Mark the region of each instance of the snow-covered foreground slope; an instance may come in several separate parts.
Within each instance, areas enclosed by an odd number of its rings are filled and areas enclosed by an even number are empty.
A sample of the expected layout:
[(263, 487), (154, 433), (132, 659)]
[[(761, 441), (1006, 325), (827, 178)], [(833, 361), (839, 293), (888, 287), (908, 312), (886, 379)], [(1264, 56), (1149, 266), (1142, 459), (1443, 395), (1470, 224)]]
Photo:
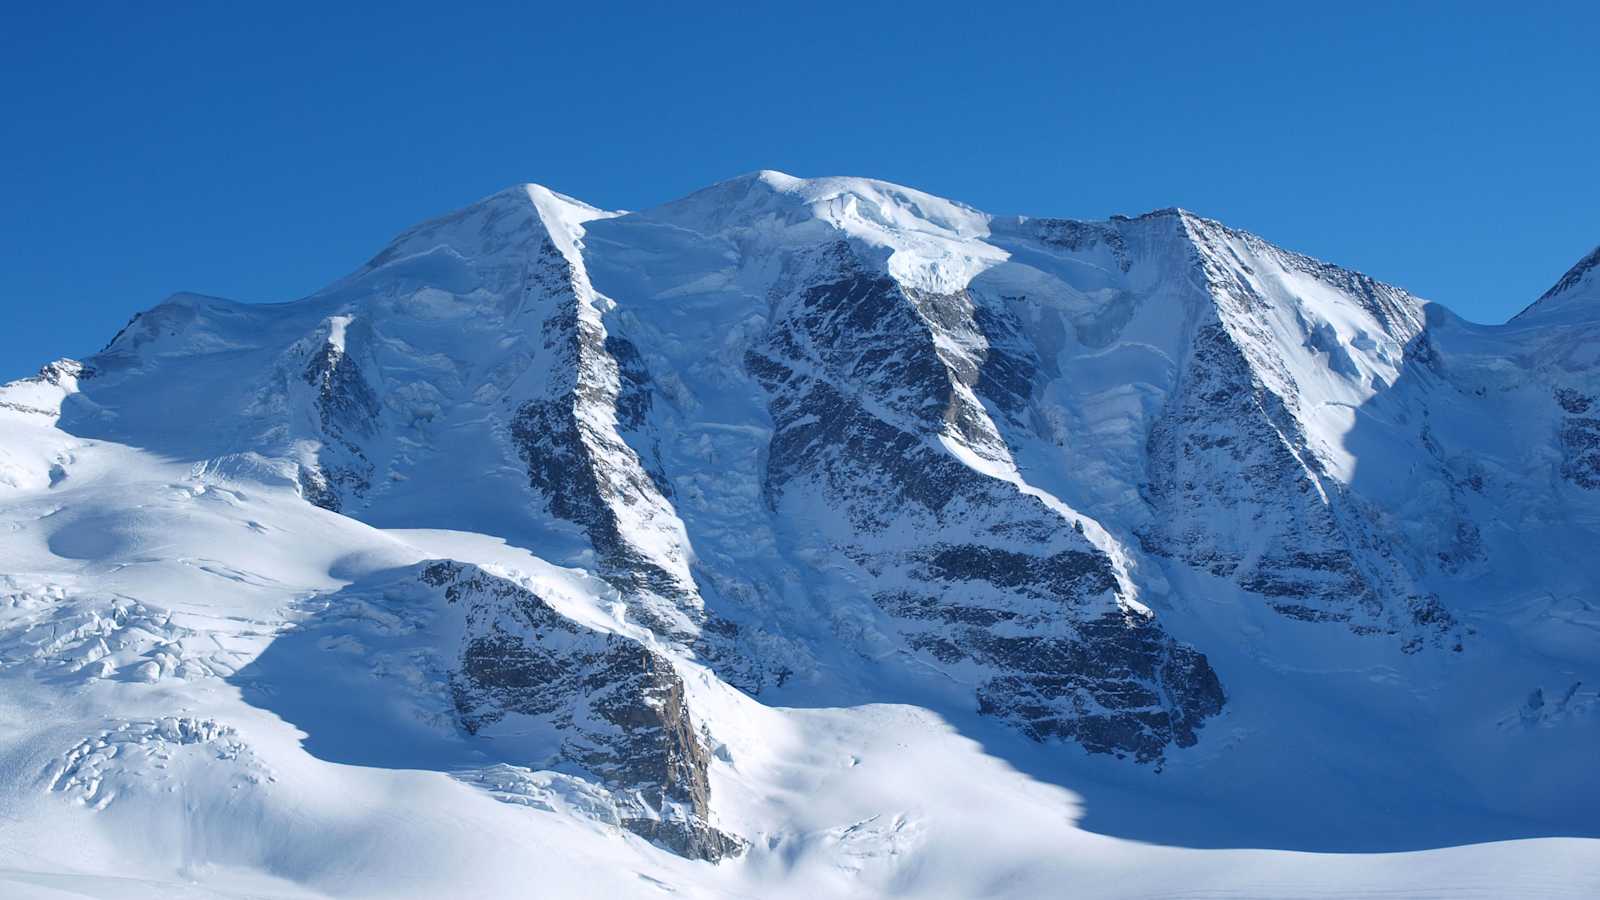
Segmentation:
[(262, 307), (184, 294), (136, 318), (102, 353), (0, 390), (0, 896), (653, 896), (1582, 897), (1600, 893), (1599, 673), (1600, 309), (1592, 256), (1507, 326), (1474, 326), (1396, 289), (1175, 209), (1100, 223), (1000, 218), (884, 182), (762, 172), (642, 213), (611, 214), (535, 186), (517, 187), (405, 233), (358, 272), (303, 301)]

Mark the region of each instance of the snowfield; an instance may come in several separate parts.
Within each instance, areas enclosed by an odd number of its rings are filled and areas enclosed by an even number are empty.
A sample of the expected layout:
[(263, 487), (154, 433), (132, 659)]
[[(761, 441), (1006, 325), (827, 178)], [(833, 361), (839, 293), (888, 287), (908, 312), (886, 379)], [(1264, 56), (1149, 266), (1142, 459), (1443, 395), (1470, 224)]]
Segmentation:
[(99, 355), (0, 388), (0, 896), (11, 898), (797, 897), (1417, 898), (1600, 897), (1600, 250), (1507, 325), (1475, 326), (1405, 292), (1177, 209), (1095, 223), (998, 217), (886, 182), (759, 172), (642, 213), (608, 213), (535, 185), (513, 188), (404, 233), (353, 275), (295, 304), (253, 305), (183, 294), (135, 318)]

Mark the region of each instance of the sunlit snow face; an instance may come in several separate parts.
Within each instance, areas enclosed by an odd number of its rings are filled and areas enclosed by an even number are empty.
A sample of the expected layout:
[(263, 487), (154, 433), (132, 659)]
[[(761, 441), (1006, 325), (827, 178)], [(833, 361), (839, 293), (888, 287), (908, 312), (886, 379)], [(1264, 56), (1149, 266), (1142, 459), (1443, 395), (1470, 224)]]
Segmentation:
[[(682, 200), (636, 214), (595, 229), (597, 235), (626, 234), (619, 239), (643, 250), (673, 239), (669, 236), (652, 237), (651, 226), (671, 226), (726, 245), (735, 255), (757, 265), (762, 257), (844, 237), (859, 243), (865, 253), (887, 259), (888, 272), (908, 287), (941, 292), (961, 291), (977, 273), (1007, 258), (1005, 252), (981, 241), (988, 232), (989, 216), (960, 204), (883, 182), (852, 178), (797, 179), (777, 172), (765, 171), (714, 186)], [(609, 251), (603, 243), (592, 243), (587, 250), (589, 257), (604, 257)]]

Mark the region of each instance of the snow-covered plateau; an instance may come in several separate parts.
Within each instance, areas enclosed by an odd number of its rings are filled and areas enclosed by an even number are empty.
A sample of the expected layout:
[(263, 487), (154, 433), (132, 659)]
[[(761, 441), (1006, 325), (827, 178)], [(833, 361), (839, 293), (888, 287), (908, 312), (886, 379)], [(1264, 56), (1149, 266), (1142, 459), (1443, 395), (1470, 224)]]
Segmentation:
[(992, 897), (1600, 897), (1600, 249), (1506, 325), (1475, 325), (1407, 292), (1176, 208), (1100, 222), (1000, 217), (885, 182), (765, 171), (641, 212), (607, 212), (535, 185), (517, 186), (405, 232), (349, 277), (295, 303), (247, 304), (183, 293), (136, 317), (99, 353), (0, 387), (0, 895), (7, 898)]

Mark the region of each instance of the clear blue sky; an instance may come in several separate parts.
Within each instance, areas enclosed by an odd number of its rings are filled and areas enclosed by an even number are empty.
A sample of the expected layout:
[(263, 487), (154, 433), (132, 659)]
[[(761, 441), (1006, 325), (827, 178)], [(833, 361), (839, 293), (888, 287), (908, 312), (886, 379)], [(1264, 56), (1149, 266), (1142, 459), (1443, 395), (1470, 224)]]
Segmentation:
[(131, 314), (183, 289), (260, 302), (300, 297), (357, 266), (401, 228), (516, 182), (536, 181), (604, 207), (642, 208), (741, 172), (772, 167), (798, 175), (859, 174), (907, 184), (994, 212), (1098, 218), (1177, 204), (1406, 287), (1480, 321), (1503, 321), (1600, 241), (1600, 3), (1389, 4), (1308, 12), (1305, 4), (1005, 4), (932, 0), (921, 4), (550, 4), (390, 3), (352, 12), (344, 4), (6, 3), (0, 27), (0, 378), (24, 374), (50, 358), (96, 351)]

